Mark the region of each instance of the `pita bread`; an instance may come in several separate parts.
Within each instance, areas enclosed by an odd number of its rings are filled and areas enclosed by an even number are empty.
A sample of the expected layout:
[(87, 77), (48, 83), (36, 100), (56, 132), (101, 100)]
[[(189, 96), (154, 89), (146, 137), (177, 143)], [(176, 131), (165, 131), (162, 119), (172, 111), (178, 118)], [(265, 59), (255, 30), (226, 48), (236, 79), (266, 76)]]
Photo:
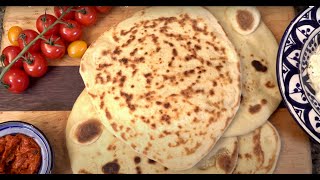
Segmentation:
[[(73, 173), (92, 173), (96, 174), (109, 173), (120, 173), (129, 174), (142, 173), (146, 174), (153, 173), (194, 174), (228, 174), (232, 173), (235, 167), (238, 156), (238, 140), (236, 137), (228, 138), (221, 138), (209, 154), (194, 167), (188, 170), (182, 171), (172, 171), (158, 163), (147, 158), (137, 153), (121, 141), (116, 138), (104, 128), (99, 119), (99, 117), (95, 112), (93, 105), (91, 105), (89, 96), (84, 90), (76, 101), (67, 122), (66, 133), (66, 142), (70, 160), (70, 162)], [(81, 134), (77, 132), (82, 132)]]
[(243, 136), (239, 136), (239, 156), (236, 168), (233, 173), (236, 174), (269, 174), (273, 173), (277, 163), (280, 152), (281, 144), (280, 137), (277, 131), (271, 124), (272, 123), (267, 122), (261, 127), (257, 129), (253, 132)]
[[(281, 97), (277, 86), (276, 71), (276, 60), (278, 45), (271, 31), (267, 27), (262, 20), (255, 20), (261, 16), (256, 14), (258, 10), (253, 7), (205, 7), (216, 17), (240, 55), (242, 72), (242, 94), (240, 107), (230, 126), (223, 135), (225, 137), (240, 136), (248, 133), (254, 130), (264, 124), (276, 109), (281, 101)], [(234, 20), (238, 11), (245, 12), (242, 16), (246, 16), (246, 14), (252, 14), (252, 23), (242, 22), (242, 25), (233, 25), (238, 22)], [(247, 31), (251, 31), (245, 35), (238, 33), (240, 30), (234, 28), (244, 26), (248, 26)], [(258, 27), (256, 22), (260, 22)], [(246, 20), (251, 18), (242, 18)]]
[(151, 7), (139, 12), (107, 31), (91, 45), (81, 60), (80, 72), (91, 100), (103, 123), (110, 132), (137, 152), (146, 156), (173, 170), (183, 170), (191, 168), (205, 156), (219, 139), (232, 120), (239, 107), (240, 95), (240, 67), (239, 58), (233, 46), (212, 14), (201, 7)]

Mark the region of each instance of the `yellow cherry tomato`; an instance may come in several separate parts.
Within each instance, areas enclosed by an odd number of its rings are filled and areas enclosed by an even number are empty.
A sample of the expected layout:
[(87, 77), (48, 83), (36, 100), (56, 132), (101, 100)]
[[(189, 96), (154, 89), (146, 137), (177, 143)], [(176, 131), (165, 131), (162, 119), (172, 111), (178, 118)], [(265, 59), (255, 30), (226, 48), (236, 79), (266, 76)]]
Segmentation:
[(73, 58), (81, 58), (87, 49), (87, 44), (86, 42), (81, 40), (76, 40), (78, 41), (75, 41), (70, 44), (69, 45), (67, 49), (68, 53), (69, 56)]
[(21, 27), (17, 26), (13, 26), (9, 29), (8, 34), (8, 38), (11, 44), (15, 46), (19, 46), (18, 42), (19, 34), (21, 33), (22, 29)]

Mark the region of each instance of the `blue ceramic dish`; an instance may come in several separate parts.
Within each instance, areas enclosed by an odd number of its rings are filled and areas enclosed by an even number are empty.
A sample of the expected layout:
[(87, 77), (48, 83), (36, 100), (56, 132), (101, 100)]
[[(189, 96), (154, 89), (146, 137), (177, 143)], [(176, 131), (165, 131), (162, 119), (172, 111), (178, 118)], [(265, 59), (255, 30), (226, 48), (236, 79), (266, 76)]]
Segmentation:
[(18, 121), (10, 121), (8, 122), (0, 123), (0, 137), (10, 134), (14, 134), (19, 133), (24, 134), (34, 139), (41, 149), (41, 154), (42, 158), (38, 174), (51, 174), (51, 173), (53, 166), (53, 152), (51, 147), (47, 139), (44, 135), (39, 129), (32, 125), (24, 122)]
[(283, 36), (279, 46), (277, 61), (277, 75), (279, 88), (283, 98), (289, 111), (295, 120), (302, 128), (306, 133), (316, 141), (320, 143), (320, 102), (317, 101), (315, 97), (315, 92), (311, 85), (307, 71), (308, 63), (310, 57), (316, 50), (320, 43), (320, 7), (309, 7), (295, 18), (288, 27)]

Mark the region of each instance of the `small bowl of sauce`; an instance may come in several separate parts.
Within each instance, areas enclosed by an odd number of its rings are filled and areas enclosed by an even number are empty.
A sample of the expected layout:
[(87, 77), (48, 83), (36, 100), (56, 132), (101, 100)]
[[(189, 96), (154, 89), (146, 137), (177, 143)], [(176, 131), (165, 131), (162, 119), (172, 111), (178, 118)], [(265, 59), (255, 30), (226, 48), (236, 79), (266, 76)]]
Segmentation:
[(41, 131), (32, 125), (24, 122), (18, 121), (10, 121), (8, 122), (0, 123), (0, 174), (50, 174), (53, 167), (53, 153), (50, 145), (47, 139)]

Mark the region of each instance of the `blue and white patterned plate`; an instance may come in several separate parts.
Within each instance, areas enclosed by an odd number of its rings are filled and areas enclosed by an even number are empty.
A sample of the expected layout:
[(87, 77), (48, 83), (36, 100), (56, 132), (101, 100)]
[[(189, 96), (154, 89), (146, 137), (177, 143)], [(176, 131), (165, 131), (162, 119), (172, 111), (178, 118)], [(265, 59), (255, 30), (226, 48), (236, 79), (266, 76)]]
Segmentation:
[(320, 143), (320, 102), (317, 101), (315, 97), (315, 92), (310, 83), (307, 71), (308, 61), (310, 57), (316, 50), (320, 42), (320, 7), (309, 7), (294, 19), (288, 27), (283, 36), (279, 48), (277, 62), (277, 74), (280, 91), (288, 109), (298, 124), (315, 140)]

